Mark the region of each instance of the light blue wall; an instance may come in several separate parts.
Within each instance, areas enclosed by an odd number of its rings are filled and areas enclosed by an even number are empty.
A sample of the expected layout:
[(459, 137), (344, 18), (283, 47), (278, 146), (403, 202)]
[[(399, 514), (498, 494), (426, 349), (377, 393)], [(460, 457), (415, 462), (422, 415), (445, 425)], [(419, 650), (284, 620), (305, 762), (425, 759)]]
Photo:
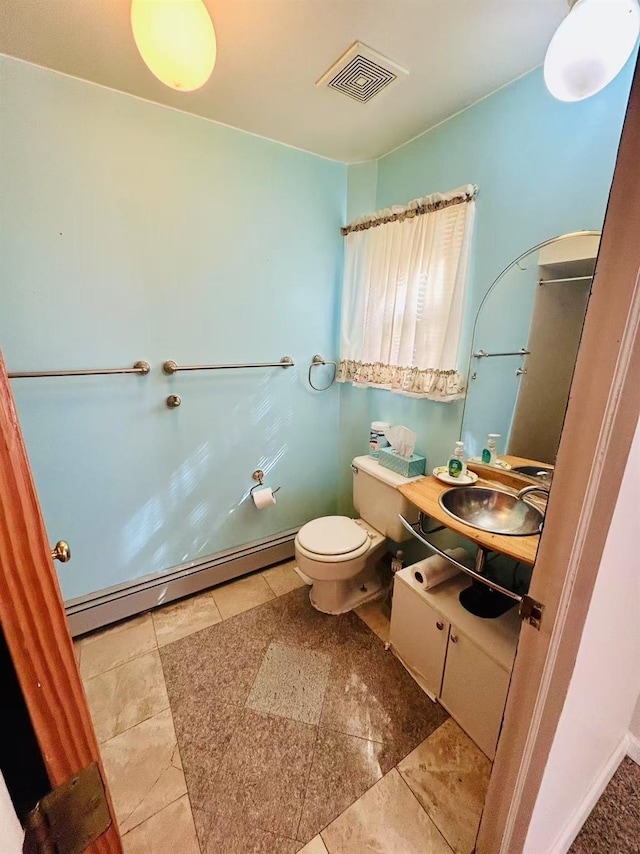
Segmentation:
[[(462, 406), (411, 400), (382, 391), (340, 386), (320, 395), (309, 391), (305, 376), (313, 353), (337, 353), (342, 249), (339, 226), (349, 217), (472, 181), (480, 187), (473, 268), (467, 315), (468, 330), (480, 298), (502, 267), (527, 247), (556, 233), (601, 227), (630, 80), (630, 66), (605, 92), (579, 105), (560, 104), (547, 94), (538, 70), (385, 158), (349, 168), (203, 120), (5, 58), (0, 58), (2, 82), (0, 173), (0, 343), (10, 369), (127, 365), (146, 358), (154, 369), (149, 377), (83, 378), (15, 381), (13, 385), (51, 541), (65, 536), (74, 546), (73, 561), (59, 569), (65, 598), (80, 596), (281, 531), (321, 514), (351, 507), (350, 457), (366, 452), (369, 421), (381, 419), (414, 427), (431, 465), (444, 461), (459, 430)], [(158, 368), (167, 357), (182, 363), (263, 361), (286, 355), (296, 358), (297, 369), (164, 376)], [(255, 467), (267, 468), (269, 484), (282, 486), (276, 507), (259, 514), (244, 500)], [(163, 401), (173, 391), (182, 395), (183, 407), (171, 413)]]
[[(473, 317), (482, 298), (496, 276), (513, 258), (544, 239), (575, 230), (601, 229), (635, 60), (634, 56), (619, 77), (599, 94), (581, 103), (567, 104), (555, 100), (546, 89), (540, 68), (380, 160), (376, 172), (376, 210), (433, 192), (450, 190), (467, 183), (477, 183), (479, 188), (472, 267), (466, 310), (466, 347), (461, 354), (460, 367), (466, 372)], [(429, 467), (445, 462), (459, 433), (462, 403), (446, 404), (402, 398), (384, 391), (345, 386), (341, 387), (341, 414), (343, 466), (353, 454), (365, 452), (368, 422), (375, 419), (405, 424), (418, 432), (418, 447), (427, 454)]]
[[(10, 370), (124, 366), (144, 358), (153, 365), (151, 376), (15, 380), (13, 386), (51, 542), (64, 537), (72, 544), (73, 560), (59, 569), (65, 598), (75, 597), (273, 534), (335, 509), (337, 499), (339, 389), (316, 395), (306, 386), (307, 367), (313, 354), (335, 350), (342, 257), (340, 230), (346, 215), (346, 167), (207, 121), (2, 57), (0, 244), (1, 281), (0, 344)], [(182, 364), (279, 360), (285, 354), (295, 357), (297, 368), (164, 376), (159, 365), (169, 357)], [(268, 470), (268, 484), (282, 487), (277, 506), (259, 513), (244, 500), (255, 468)], [(182, 395), (182, 408), (169, 412), (164, 399), (172, 392)]]
[(378, 161), (374, 160), (350, 165), (347, 171), (347, 221), (350, 222), (356, 218), (372, 212), (376, 207)]

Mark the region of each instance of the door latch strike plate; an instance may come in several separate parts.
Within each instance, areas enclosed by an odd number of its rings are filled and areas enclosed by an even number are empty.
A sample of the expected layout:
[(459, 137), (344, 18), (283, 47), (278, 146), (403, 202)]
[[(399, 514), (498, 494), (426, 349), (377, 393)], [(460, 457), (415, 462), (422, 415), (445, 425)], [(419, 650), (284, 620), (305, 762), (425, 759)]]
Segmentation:
[(519, 608), (519, 615), (523, 621), (533, 626), (536, 630), (540, 630), (541, 623), (544, 610), (544, 605), (538, 602), (528, 595), (522, 597)]
[(29, 854), (82, 854), (88, 846), (107, 830), (111, 823), (111, 819), (104, 786), (98, 765), (94, 762), (42, 798), (28, 816), (25, 827), (25, 838), (23, 850)]

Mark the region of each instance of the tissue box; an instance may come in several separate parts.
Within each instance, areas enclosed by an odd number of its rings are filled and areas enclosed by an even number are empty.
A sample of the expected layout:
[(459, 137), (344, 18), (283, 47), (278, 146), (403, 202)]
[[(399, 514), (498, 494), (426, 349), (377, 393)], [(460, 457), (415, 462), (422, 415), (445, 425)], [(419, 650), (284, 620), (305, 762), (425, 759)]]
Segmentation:
[(413, 477), (425, 474), (426, 468), (426, 457), (415, 453), (407, 459), (396, 454), (393, 448), (379, 448), (379, 454), (378, 461), (380, 465), (389, 469), (405, 477)]

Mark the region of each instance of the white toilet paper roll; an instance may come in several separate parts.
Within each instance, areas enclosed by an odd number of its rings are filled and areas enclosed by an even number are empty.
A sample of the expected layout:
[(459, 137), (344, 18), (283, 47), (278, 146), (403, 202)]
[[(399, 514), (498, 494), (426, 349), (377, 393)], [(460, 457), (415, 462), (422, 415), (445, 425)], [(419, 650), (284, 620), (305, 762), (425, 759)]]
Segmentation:
[(254, 491), (252, 494), (253, 500), (256, 508), (260, 510), (272, 505), (276, 504), (276, 498), (271, 488), (265, 487)]
[[(423, 589), (428, 590), (442, 583), (460, 572), (455, 566), (438, 555), (434, 556), (412, 565), (412, 574), (414, 578)], [(472, 567), (472, 559), (469, 553), (463, 548), (446, 550), (447, 554), (460, 563)]]

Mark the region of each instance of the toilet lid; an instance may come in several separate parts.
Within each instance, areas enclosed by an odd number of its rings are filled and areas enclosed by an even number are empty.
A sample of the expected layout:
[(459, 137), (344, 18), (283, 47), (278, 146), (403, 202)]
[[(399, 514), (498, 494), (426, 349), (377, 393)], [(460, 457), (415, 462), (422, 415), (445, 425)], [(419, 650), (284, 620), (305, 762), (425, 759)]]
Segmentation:
[(308, 551), (320, 555), (339, 555), (349, 553), (363, 546), (368, 536), (367, 531), (358, 525), (353, 519), (343, 516), (328, 516), (316, 519), (304, 525), (298, 533), (297, 538), (301, 546)]

